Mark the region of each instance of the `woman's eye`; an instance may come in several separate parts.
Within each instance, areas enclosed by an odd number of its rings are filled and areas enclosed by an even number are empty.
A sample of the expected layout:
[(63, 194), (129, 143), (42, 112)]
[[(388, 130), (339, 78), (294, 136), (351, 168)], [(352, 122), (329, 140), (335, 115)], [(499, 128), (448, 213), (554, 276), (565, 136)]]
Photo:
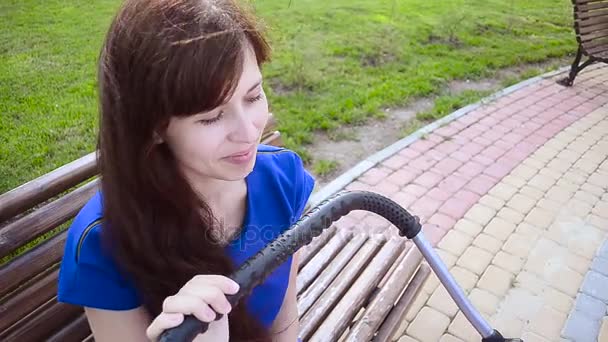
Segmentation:
[(200, 120), (196, 122), (203, 124), (204, 125), (209, 125), (218, 121), (223, 117), (224, 113), (222, 110), (217, 116), (211, 119)]
[(258, 95), (252, 98), (247, 99), (247, 100), (249, 103), (253, 103), (260, 100), (261, 98), (262, 100), (263, 94), (261, 91)]

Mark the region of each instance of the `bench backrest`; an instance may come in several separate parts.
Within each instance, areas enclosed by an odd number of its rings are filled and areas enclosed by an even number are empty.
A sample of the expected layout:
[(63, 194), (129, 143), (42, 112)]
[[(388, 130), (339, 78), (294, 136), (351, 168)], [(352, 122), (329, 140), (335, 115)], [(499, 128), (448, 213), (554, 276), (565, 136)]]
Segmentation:
[[(90, 332), (82, 308), (56, 302), (57, 279), (66, 236), (65, 229), (73, 218), (98, 188), (96, 154), (93, 152), (4, 194), (0, 195), (0, 260), (4, 260), (0, 266), (0, 341), (44, 340), (67, 341), (80, 341), (89, 336)], [(276, 129), (276, 119), (271, 115), (262, 137), (262, 143), (277, 146), (283, 146), (280, 133)]]
[(604, 0), (573, 0), (574, 10), (574, 26), (578, 41), (587, 55), (592, 56), (597, 56), (608, 53), (608, 1)]

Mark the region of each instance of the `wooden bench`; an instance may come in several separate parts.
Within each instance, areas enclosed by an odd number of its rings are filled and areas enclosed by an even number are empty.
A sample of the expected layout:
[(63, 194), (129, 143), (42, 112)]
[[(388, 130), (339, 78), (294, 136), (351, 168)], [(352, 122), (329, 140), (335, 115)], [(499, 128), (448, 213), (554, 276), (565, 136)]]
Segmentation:
[[(604, 0), (572, 0), (574, 17), (574, 27), (578, 44), (578, 50), (574, 61), (571, 67), (570, 72), (568, 77), (558, 80), (558, 83), (565, 86), (572, 86), (575, 78), (579, 72), (592, 63), (599, 62), (608, 63), (608, 1)], [(580, 63), (583, 56), (587, 56), (587, 60), (581, 64)]]
[(402, 238), (392, 237), (388, 238), (381, 234), (369, 234), (358, 232), (337, 232), (335, 224), (301, 250), (302, 260), (297, 280), (298, 294), (298, 309), (300, 316), (300, 337), (305, 341), (392, 341), (410, 306), (430, 273), (430, 268), (425, 264), (421, 264), (422, 256), (418, 250)]
[[(98, 188), (95, 153), (91, 153), (0, 196), (0, 258), (4, 260), (0, 268), (0, 341), (93, 341), (83, 308), (56, 302), (58, 271), (66, 237), (65, 229), (75, 215)], [(429, 274), (429, 268), (421, 263), (420, 253), (403, 239), (392, 238), (339, 229), (333, 226), (301, 250), (301, 265), (297, 279), (299, 308), (301, 323), (301, 335), (305, 341), (329, 341), (340, 340), (358, 341), (371, 340), (375, 333), (375, 341), (390, 341), (399, 326), (409, 306)], [(261, 143), (282, 146), (280, 133), (275, 130), (275, 120), (271, 116)]]

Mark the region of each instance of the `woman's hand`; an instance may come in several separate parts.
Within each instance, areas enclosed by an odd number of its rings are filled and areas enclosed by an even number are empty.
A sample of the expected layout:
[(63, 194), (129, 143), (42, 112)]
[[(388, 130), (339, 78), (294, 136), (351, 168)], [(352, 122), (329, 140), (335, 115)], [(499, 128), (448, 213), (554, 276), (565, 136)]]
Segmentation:
[[(236, 294), (239, 289), (239, 285), (228, 277), (217, 275), (197, 275), (184, 285), (176, 295), (167, 297), (163, 303), (163, 311), (151, 322), (146, 331), (147, 337), (153, 341), (157, 341), (162, 333), (166, 330), (177, 326), (183, 322), (185, 315), (191, 314), (201, 321), (210, 323), (207, 331), (197, 337), (195, 341), (229, 341), (229, 328), (227, 316), (232, 308), (226, 297), (227, 294)], [(225, 315), (220, 320), (215, 321), (216, 316), (215, 312)]]

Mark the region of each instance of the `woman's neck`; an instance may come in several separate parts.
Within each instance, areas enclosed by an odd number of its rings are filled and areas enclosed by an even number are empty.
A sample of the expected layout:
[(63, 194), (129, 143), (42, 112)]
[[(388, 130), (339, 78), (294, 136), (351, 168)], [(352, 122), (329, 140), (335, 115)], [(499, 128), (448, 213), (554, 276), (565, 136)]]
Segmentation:
[(219, 179), (215, 179), (211, 180), (207, 180), (203, 182), (196, 182), (193, 187), (198, 194), (208, 203), (219, 204), (220, 208), (235, 200), (235, 196), (238, 197), (244, 193), (246, 194), (246, 183), (245, 179), (234, 181), (227, 181)]
[(247, 206), (247, 184), (245, 179), (234, 181), (226, 181), (218, 179), (207, 181), (194, 184), (194, 188), (211, 209), (215, 218), (219, 224), (218, 231), (218, 240), (227, 243), (238, 233), (244, 223)]

